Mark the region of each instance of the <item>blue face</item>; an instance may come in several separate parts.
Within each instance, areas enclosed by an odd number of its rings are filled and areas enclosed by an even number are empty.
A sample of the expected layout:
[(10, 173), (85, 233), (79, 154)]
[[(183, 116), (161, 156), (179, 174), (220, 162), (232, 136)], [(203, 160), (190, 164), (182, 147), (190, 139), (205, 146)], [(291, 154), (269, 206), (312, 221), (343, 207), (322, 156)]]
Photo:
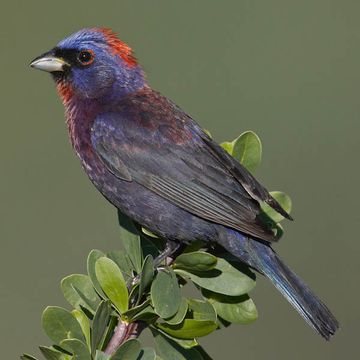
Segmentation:
[(130, 66), (117, 54), (112, 49), (108, 43), (106, 37), (102, 32), (89, 29), (85, 29), (80, 31), (61, 41), (51, 52), (55, 57), (63, 59), (67, 64), (62, 72), (54, 72), (53, 75), (57, 81), (64, 81), (71, 86), (77, 97), (91, 99), (117, 95), (120, 96), (125, 93), (131, 92), (143, 86), (144, 82), (142, 71), (139, 65)]

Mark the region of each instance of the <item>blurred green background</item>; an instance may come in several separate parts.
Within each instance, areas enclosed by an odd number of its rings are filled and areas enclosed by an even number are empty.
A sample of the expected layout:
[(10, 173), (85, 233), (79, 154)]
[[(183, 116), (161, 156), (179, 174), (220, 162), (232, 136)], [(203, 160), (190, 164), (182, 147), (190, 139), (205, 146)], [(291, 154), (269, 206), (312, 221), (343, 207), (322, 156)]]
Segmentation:
[(232, 139), (242, 131), (252, 129), (258, 133), (263, 142), (264, 152), (263, 163), (256, 176), (271, 190), (285, 190), (293, 198), (295, 222), (286, 224), (286, 234), (276, 248), (293, 268), (315, 289), (339, 318), (342, 328), (329, 344), (315, 334), (265, 279), (260, 278), (253, 295), (260, 313), (259, 321), (249, 326), (236, 326), (213, 334), (200, 341), (215, 359), (324, 359), (357, 358), (360, 315), (359, 259), (360, 253), (358, 198), (360, 123), (360, 2), (320, 0), (288, 1), (284, 0), (263, 1), (119, 1), (94, 2), (84, 1), (2, 1), (0, 20), (1, 52), (1, 111), (0, 134), (1, 138), (0, 219), (1, 259), (0, 263), (1, 359), (16, 359), (23, 351), (37, 353), (36, 345), (49, 343), (41, 329), (40, 318), (43, 308), (49, 304), (65, 305), (59, 287), (59, 280), (68, 273), (85, 272), (85, 258), (92, 248), (111, 250), (120, 247), (116, 213), (88, 181), (68, 142), (62, 107), (49, 76), (29, 69), (27, 65), (31, 59), (55, 45), (62, 38), (80, 28), (94, 25), (111, 27), (134, 48), (148, 75), (150, 83), (185, 109), (219, 140)]

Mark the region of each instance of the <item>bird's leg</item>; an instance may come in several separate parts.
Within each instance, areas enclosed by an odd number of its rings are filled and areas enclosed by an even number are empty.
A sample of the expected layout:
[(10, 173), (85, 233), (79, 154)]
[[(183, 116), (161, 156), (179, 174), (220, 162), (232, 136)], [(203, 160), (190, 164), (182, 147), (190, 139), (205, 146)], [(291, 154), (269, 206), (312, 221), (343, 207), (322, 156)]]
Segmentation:
[[(168, 240), (162, 253), (159, 254), (154, 260), (154, 267), (156, 268), (165, 260), (173, 255), (181, 248), (181, 244), (177, 242), (169, 240)], [(173, 260), (172, 258), (171, 262)], [(167, 265), (169, 265), (168, 262)]]
[[(154, 260), (154, 269), (157, 269), (162, 262), (173, 255), (180, 249), (182, 249), (182, 244), (167, 239), (166, 244), (164, 249)], [(139, 274), (133, 278), (129, 285), (135, 286), (133, 285), (137, 284), (140, 280), (141, 274)], [(166, 265), (170, 265), (174, 258), (170, 258), (170, 262), (166, 262)]]

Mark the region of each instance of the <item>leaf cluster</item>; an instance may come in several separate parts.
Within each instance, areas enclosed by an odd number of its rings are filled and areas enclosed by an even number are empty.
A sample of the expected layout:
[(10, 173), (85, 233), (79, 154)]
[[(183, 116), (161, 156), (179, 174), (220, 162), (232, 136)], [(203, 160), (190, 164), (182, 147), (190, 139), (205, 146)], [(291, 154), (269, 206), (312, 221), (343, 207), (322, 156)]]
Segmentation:
[[(46, 360), (110, 360), (125, 359), (130, 360), (181, 359), (211, 359), (200, 345), (198, 339), (231, 324), (248, 324), (257, 319), (258, 315), (254, 302), (247, 294), (255, 287), (255, 274), (248, 268), (225, 253), (219, 253), (218, 249), (206, 249), (202, 243), (197, 241), (190, 245), (175, 259), (166, 259), (160, 264), (155, 260), (165, 246), (165, 241), (135, 224), (123, 215), (119, 213), (120, 234), (125, 250), (106, 253), (93, 249), (87, 257), (87, 274), (73, 274), (66, 277), (61, 281), (61, 289), (65, 298), (71, 306), (71, 310), (55, 306), (46, 307), (42, 316), (42, 327), (52, 342), (53, 346), (40, 346), (40, 351)], [(233, 141), (221, 144), (228, 152), (250, 170), (254, 171), (261, 161), (262, 149), (260, 140), (254, 132), (247, 131)], [(266, 205), (262, 204), (263, 219), (280, 237), (283, 231), (279, 223), (283, 218)], [(154, 338), (155, 348), (143, 347), (138, 339), (130, 332), (134, 331), (137, 338), (143, 328), (149, 328)], [(291, 210), (291, 199), (282, 192), (271, 193), (287, 212)], [(183, 289), (187, 283), (193, 283), (199, 291), (197, 298), (187, 297)], [(112, 350), (112, 343), (123, 328), (123, 337), (116, 348)], [(32, 355), (24, 354), (21, 359), (36, 360)]]

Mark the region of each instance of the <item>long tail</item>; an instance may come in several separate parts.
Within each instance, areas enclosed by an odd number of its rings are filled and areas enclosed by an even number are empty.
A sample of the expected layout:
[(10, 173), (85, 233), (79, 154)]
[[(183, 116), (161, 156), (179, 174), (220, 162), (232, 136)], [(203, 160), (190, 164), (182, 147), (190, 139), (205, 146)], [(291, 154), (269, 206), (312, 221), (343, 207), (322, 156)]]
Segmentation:
[(227, 236), (222, 236), (219, 240), (222, 246), (235, 256), (269, 278), (274, 285), (300, 314), (310, 326), (327, 340), (332, 336), (339, 327), (339, 323), (327, 307), (299, 277), (286, 265), (282, 261), (270, 246), (265, 243), (255, 240), (249, 239), (239, 233), (231, 231), (227, 232)]

